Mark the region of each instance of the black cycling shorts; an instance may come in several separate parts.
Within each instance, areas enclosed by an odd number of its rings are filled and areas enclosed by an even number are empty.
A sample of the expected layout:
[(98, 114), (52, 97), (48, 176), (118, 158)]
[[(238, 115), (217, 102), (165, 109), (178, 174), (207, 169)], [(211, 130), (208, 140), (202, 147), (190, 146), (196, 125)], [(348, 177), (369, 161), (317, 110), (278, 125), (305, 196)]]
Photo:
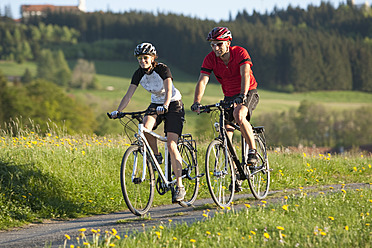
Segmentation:
[[(169, 132), (175, 133), (181, 136), (185, 119), (185, 115), (184, 106), (181, 100), (177, 101), (174, 101), (169, 104), (168, 112), (165, 114), (156, 116), (156, 122), (154, 126), (153, 130), (156, 130), (163, 120), (165, 120), (164, 128), (164, 132), (165, 134)], [(147, 109), (146, 112), (145, 116), (148, 115), (155, 115), (151, 113), (156, 112), (156, 108), (163, 105), (159, 104), (151, 103)]]
[[(259, 95), (257, 91), (257, 89), (253, 89), (249, 91), (248, 90), (246, 101), (242, 104), (248, 108), (247, 120), (250, 121), (252, 114), (253, 111), (256, 107), (259, 101)], [(229, 110), (225, 112), (225, 117), (228, 121), (232, 122), (234, 121), (233, 112), (234, 108)], [(226, 97), (225, 95), (224, 101), (226, 102), (230, 102), (232, 101), (240, 95), (238, 94), (230, 97)]]

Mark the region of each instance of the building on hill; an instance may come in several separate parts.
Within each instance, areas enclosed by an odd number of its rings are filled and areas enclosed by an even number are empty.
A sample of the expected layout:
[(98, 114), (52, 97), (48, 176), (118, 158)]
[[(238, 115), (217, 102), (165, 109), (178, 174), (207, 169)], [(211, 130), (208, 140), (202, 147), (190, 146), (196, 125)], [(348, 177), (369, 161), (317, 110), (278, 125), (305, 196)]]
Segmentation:
[(79, 0), (79, 2), (77, 6), (65, 6), (45, 5), (21, 5), (21, 14), (23, 19), (26, 20), (33, 16), (44, 16), (46, 15), (48, 11), (53, 12), (74, 12), (78, 13), (82, 12), (86, 12), (86, 0)]

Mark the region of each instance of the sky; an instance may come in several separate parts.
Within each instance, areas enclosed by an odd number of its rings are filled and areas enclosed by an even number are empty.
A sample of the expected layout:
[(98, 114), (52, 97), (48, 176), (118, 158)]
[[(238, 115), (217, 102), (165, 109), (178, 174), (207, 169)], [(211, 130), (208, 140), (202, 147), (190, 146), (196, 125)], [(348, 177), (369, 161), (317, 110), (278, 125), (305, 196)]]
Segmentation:
[[(239, 11), (246, 10), (248, 14), (252, 14), (254, 10), (262, 14), (266, 12), (271, 13), (274, 8), (285, 9), (289, 6), (307, 9), (308, 5), (319, 6), (323, 0), (232, 0), (228, 1), (224, 0), (161, 0), (113, 0), (109, 1), (95, 0), (86, 0), (87, 12), (102, 11), (107, 11), (124, 13), (133, 10), (151, 12), (155, 14), (159, 12), (166, 13), (182, 14), (186, 16), (218, 21), (224, 20), (228, 20), (230, 15), (234, 18)], [(37, 4), (49, 4), (59, 6), (63, 6), (67, 5), (72, 6), (78, 5), (78, 0), (0, 0), (0, 8), (3, 14), (4, 6), (10, 6), (12, 13), (14, 19), (20, 18), (20, 6), (26, 4), (36, 5)], [(338, 7), (340, 3), (345, 3), (347, 0), (324, 0), (330, 2), (333, 6)], [(365, 3), (365, 0), (355, 0), (356, 4)]]

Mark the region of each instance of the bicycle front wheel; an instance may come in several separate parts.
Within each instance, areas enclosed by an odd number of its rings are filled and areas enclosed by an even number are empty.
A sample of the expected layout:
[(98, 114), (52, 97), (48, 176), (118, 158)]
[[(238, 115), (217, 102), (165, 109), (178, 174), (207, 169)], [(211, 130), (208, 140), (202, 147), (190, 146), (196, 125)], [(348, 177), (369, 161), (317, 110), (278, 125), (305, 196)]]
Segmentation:
[(260, 136), (257, 133), (255, 136), (255, 140), (257, 152), (257, 157), (258, 161), (254, 168), (249, 169), (248, 176), (248, 182), (252, 193), (256, 199), (262, 199), (266, 197), (268, 193), (269, 189), (270, 181), (270, 175), (269, 162), (266, 147)]
[(183, 184), (186, 190), (186, 194), (184, 200), (179, 202), (180, 206), (186, 207), (191, 206), (194, 202), (196, 200), (199, 188), (199, 179), (197, 176), (199, 175), (198, 164), (197, 165), (195, 154), (192, 147), (186, 143), (178, 143), (178, 149), (181, 155), (182, 159), (182, 170)]
[(234, 196), (235, 184), (235, 172), (230, 156), (228, 155), (227, 148), (223, 144), (221, 140), (213, 140), (209, 145), (207, 149), (205, 165), (205, 170), (208, 187), (213, 200), (220, 207), (226, 207), (230, 205), (232, 201)]
[(123, 157), (121, 167), (121, 186), (123, 195), (126, 203), (130, 211), (134, 214), (138, 216), (142, 216), (146, 214), (150, 208), (153, 200), (154, 194), (154, 188), (155, 182), (153, 169), (151, 163), (149, 159), (147, 159), (145, 167), (143, 164), (143, 151), (141, 146), (135, 145), (131, 145), (126, 151)]

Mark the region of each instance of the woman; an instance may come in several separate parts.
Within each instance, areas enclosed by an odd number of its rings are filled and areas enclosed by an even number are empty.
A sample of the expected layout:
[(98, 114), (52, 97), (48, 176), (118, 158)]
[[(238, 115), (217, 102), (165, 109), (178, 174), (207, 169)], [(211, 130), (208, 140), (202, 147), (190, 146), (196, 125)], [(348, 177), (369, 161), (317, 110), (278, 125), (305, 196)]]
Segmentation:
[[(155, 47), (150, 43), (141, 43), (134, 49), (134, 54), (137, 58), (140, 67), (135, 71), (132, 77), (131, 83), (125, 95), (121, 101), (116, 111), (112, 111), (111, 115), (114, 119), (119, 112), (125, 109), (137, 88), (140, 83), (147, 91), (151, 93), (151, 103), (147, 110), (143, 121), (146, 129), (155, 130), (162, 120), (159, 115), (165, 115), (165, 120), (164, 131), (167, 137), (167, 144), (171, 158), (171, 162), (177, 181), (175, 193), (172, 200), (176, 202), (183, 200), (186, 193), (182, 181), (182, 159), (177, 147), (177, 141), (182, 132), (184, 119), (185, 114), (180, 92), (173, 86), (171, 71), (165, 64), (156, 62), (157, 54)], [(157, 139), (147, 133), (146, 137), (159, 163), (162, 163), (162, 156), (157, 147)]]

